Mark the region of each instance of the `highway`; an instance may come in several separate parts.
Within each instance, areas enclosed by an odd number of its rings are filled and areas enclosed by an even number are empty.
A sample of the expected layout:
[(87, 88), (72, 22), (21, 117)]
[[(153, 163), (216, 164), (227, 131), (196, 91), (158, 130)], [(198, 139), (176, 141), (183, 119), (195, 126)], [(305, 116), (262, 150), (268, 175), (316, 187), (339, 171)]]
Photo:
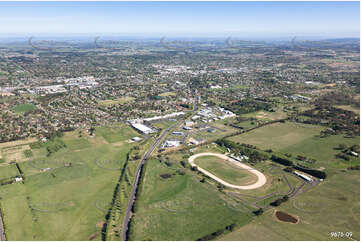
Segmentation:
[[(182, 124), (185, 120), (184, 119), (180, 119), (180, 120), (171, 126), (167, 129), (157, 138), (152, 146), (146, 153), (143, 157), (137, 170), (136, 175), (134, 181), (132, 185), (132, 189), (131, 191), (127, 209), (125, 215), (122, 226), (122, 240), (125, 241), (127, 240), (127, 233), (129, 228), (129, 224), (130, 220), (131, 210), (134, 204), (136, 195), (137, 188), (139, 184), (141, 172), (145, 163), (151, 154), (159, 144), (165, 136), (167, 136), (170, 130), (171, 130), (178, 125)], [(192, 112), (195, 112), (197, 109), (197, 102), (195, 99)]]
[(134, 204), (136, 195), (136, 191), (139, 184), (140, 176), (142, 170), (145, 163), (151, 154), (159, 144), (161, 141), (169, 132), (172, 129), (176, 126), (184, 122), (184, 121), (185, 120), (181, 119), (166, 130), (158, 137), (152, 146), (146, 153), (143, 157), (137, 170), (135, 179), (134, 180), (128, 204), (128, 207), (126, 211), (122, 227), (122, 240), (125, 241), (127, 240), (127, 235), (128, 227), (130, 220), (130, 216), (131, 210)]

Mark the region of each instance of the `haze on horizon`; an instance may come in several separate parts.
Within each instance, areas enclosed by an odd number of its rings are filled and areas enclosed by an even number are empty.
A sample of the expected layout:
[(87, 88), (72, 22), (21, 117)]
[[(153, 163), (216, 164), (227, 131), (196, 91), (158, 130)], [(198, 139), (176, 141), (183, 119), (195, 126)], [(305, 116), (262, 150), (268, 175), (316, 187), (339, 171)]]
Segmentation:
[(263, 37), (270, 38), (297, 36), (327, 37), (331, 38), (360, 37), (360, 2), (354, 2), (0, 2), (0, 36), (11, 35), (35, 35), (50, 34), (54, 35), (69, 34), (99, 34), (103, 35), (120, 34), (131, 36), (155, 36), (164, 35), (169, 36), (223, 37), (225, 36), (259, 38)]

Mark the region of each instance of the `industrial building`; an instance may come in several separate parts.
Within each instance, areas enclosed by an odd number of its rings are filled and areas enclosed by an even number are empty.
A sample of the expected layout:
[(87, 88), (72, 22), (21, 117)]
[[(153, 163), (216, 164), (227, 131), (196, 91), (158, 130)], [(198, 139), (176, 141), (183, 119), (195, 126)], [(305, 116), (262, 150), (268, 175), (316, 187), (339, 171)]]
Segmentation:
[(154, 133), (157, 131), (143, 124), (139, 123), (131, 123), (132, 127), (141, 132), (145, 134), (149, 134)]

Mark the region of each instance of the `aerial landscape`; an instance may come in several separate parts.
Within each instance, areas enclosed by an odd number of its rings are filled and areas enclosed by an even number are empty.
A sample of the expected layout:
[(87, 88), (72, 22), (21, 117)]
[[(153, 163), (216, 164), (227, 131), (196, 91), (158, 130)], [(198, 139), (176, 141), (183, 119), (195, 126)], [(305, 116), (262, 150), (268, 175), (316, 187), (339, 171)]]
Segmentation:
[(0, 2), (0, 61), (0, 240), (5, 241), (183, 241), (211, 240), (232, 241), (303, 241), (360, 241), (360, 2)]

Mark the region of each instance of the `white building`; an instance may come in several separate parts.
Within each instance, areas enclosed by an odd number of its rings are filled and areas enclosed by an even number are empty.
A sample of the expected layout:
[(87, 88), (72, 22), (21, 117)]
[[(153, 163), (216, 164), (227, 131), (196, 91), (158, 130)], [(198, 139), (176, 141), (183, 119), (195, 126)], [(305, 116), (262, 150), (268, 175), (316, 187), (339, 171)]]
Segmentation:
[(180, 141), (176, 140), (166, 140), (163, 144), (163, 148), (169, 148), (178, 147), (180, 145)]
[(24, 180), (23, 179), (22, 177), (16, 177), (15, 180), (16, 182), (20, 182)]
[(131, 140), (134, 142), (136, 142), (142, 140), (140, 137), (133, 137)]
[(139, 123), (131, 123), (132, 127), (136, 129), (145, 134), (150, 134), (156, 132), (154, 129), (150, 128), (147, 126), (143, 124)]
[(312, 178), (308, 177), (308, 176), (296, 171), (294, 171), (294, 175), (295, 174), (300, 177), (309, 182), (312, 182), (314, 180)]

